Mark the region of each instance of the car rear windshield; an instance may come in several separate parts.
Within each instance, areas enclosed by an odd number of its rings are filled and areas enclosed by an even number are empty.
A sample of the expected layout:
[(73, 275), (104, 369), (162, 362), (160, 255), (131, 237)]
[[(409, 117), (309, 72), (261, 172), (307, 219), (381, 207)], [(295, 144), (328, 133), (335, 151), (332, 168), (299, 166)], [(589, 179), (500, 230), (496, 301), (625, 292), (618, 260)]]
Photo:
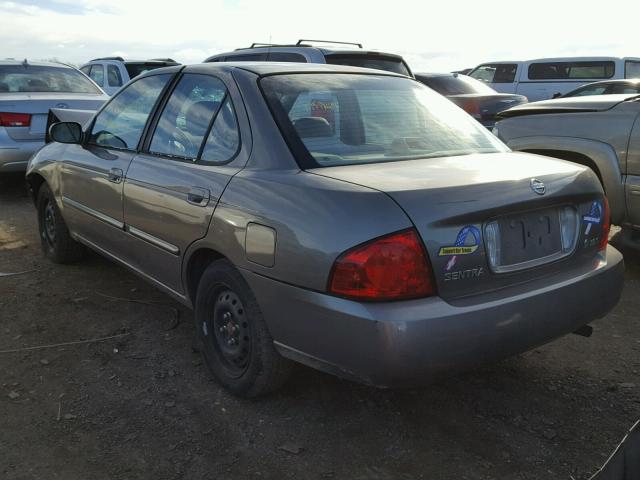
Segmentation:
[(497, 92), (484, 83), (464, 75), (450, 75), (434, 76), (416, 75), (417, 79), (439, 93), (446, 96), (454, 95), (475, 94), (494, 94)]
[(297, 74), (268, 76), (261, 79), (261, 86), (270, 107), (288, 143), (302, 168), (309, 168), (350, 164), (386, 162), (411, 159), (506, 151), (506, 147), (477, 122), (445, 98), (413, 80), (400, 77), (356, 74)]
[(329, 54), (325, 56), (327, 64), (352, 66), (375, 69), (410, 76), (410, 73), (406, 65), (401, 58), (393, 56), (388, 56), (360, 54)]
[(470, 77), (489, 83), (512, 83), (514, 82), (517, 70), (517, 64), (513, 64), (484, 64), (479, 66), (472, 70), (469, 74)]
[(129, 78), (132, 79), (148, 71), (169, 66), (176, 65), (175, 63), (155, 62), (151, 63), (141, 62), (125, 62), (125, 67), (129, 75)]
[(23, 65), (0, 65), (0, 94), (4, 92), (39, 92), (70, 93), (102, 94), (100, 90), (80, 72), (74, 69), (66, 67), (58, 67)]

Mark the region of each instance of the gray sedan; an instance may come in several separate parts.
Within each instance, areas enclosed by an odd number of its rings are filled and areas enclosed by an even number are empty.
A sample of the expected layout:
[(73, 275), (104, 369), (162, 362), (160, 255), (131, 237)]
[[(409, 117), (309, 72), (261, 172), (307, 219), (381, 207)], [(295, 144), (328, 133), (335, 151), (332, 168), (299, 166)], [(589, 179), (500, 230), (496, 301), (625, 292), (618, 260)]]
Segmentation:
[(86, 246), (125, 266), (193, 309), (205, 361), (219, 382), (237, 395), (254, 396), (273, 390), (284, 382), (294, 361), (376, 386), (410, 385), (524, 351), (576, 330), (604, 315), (617, 303), (623, 284), (622, 256), (608, 244), (609, 208), (598, 179), (589, 168), (558, 160), (513, 153), (467, 114), (415, 80), (400, 75), (352, 67), (264, 63), (218, 63), (159, 69), (141, 76), (117, 93), (84, 129), (77, 123), (55, 123), (50, 133), (54, 141), (31, 159), (27, 176), (36, 206), (44, 254), (57, 263), (77, 261)]
[(96, 85), (77, 69), (61, 64), (38, 62), (14, 61), (0, 61), (0, 174), (6, 172), (25, 172), (29, 158), (36, 150), (44, 145), (48, 113), (50, 108), (97, 110), (109, 97)]

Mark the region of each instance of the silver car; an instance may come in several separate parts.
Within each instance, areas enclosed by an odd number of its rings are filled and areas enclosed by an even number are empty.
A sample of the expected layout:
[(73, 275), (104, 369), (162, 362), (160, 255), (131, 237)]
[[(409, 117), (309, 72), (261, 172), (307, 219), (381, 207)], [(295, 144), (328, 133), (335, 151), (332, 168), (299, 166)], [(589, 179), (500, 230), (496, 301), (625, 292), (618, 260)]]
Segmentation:
[(372, 385), (388, 387), (415, 383), (525, 351), (575, 330), (604, 315), (617, 303), (623, 284), (623, 259), (608, 243), (609, 209), (598, 179), (590, 169), (559, 160), (514, 154), (465, 112), (415, 80), (396, 74), (353, 67), (266, 63), (217, 63), (160, 69), (141, 76), (117, 93), (83, 130), (77, 123), (57, 123), (51, 127), (52, 143), (33, 156), (26, 176), (36, 205), (44, 253), (55, 262), (77, 261), (86, 246), (124, 265), (192, 309), (206, 362), (219, 382), (237, 395), (255, 396), (277, 388), (285, 380), (294, 361)]
[(48, 113), (50, 108), (70, 109), (97, 110), (109, 97), (80, 71), (66, 65), (41, 62), (25, 62), (13, 61), (0, 61), (0, 173), (25, 171), (29, 158), (36, 150), (44, 145)]

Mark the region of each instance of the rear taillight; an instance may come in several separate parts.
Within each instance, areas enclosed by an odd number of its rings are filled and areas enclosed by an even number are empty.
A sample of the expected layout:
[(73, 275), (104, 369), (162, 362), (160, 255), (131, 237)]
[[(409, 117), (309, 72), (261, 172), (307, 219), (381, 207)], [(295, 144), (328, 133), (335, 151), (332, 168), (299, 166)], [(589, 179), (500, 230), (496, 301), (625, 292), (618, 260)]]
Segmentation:
[(338, 257), (331, 272), (329, 283), (329, 292), (336, 295), (362, 300), (394, 300), (426, 297), (436, 293), (431, 270), (424, 248), (414, 228), (376, 239), (347, 251)]
[(478, 119), (481, 117), (480, 106), (477, 100), (473, 99), (465, 99), (460, 105), (462, 109), (475, 118)]
[(606, 197), (604, 199), (604, 209), (602, 221), (602, 230), (598, 250), (602, 251), (606, 249), (608, 242), (611, 224), (610, 217), (610, 210), (609, 203)]
[(0, 112), (0, 126), (7, 127), (26, 127), (30, 126), (31, 118), (30, 114), (19, 113), (5, 112)]

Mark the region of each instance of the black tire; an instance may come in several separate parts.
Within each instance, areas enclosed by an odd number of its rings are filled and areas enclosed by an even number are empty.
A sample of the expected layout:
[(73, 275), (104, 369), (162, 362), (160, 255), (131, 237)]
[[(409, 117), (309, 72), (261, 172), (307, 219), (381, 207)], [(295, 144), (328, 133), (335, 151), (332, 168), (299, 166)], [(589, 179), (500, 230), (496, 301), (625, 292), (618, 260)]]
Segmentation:
[(199, 283), (195, 303), (195, 317), (197, 334), (205, 361), (215, 378), (228, 390), (235, 395), (245, 397), (254, 397), (266, 394), (279, 388), (289, 377), (293, 363), (281, 356), (276, 350), (257, 302), (246, 281), (230, 262), (224, 259), (213, 262), (205, 271)]
[(63, 264), (75, 263), (81, 259), (85, 252), (84, 247), (71, 237), (67, 227), (53, 195), (47, 184), (43, 184), (38, 191), (37, 202), (38, 222), (40, 238), (43, 251), (46, 257), (56, 263)]

